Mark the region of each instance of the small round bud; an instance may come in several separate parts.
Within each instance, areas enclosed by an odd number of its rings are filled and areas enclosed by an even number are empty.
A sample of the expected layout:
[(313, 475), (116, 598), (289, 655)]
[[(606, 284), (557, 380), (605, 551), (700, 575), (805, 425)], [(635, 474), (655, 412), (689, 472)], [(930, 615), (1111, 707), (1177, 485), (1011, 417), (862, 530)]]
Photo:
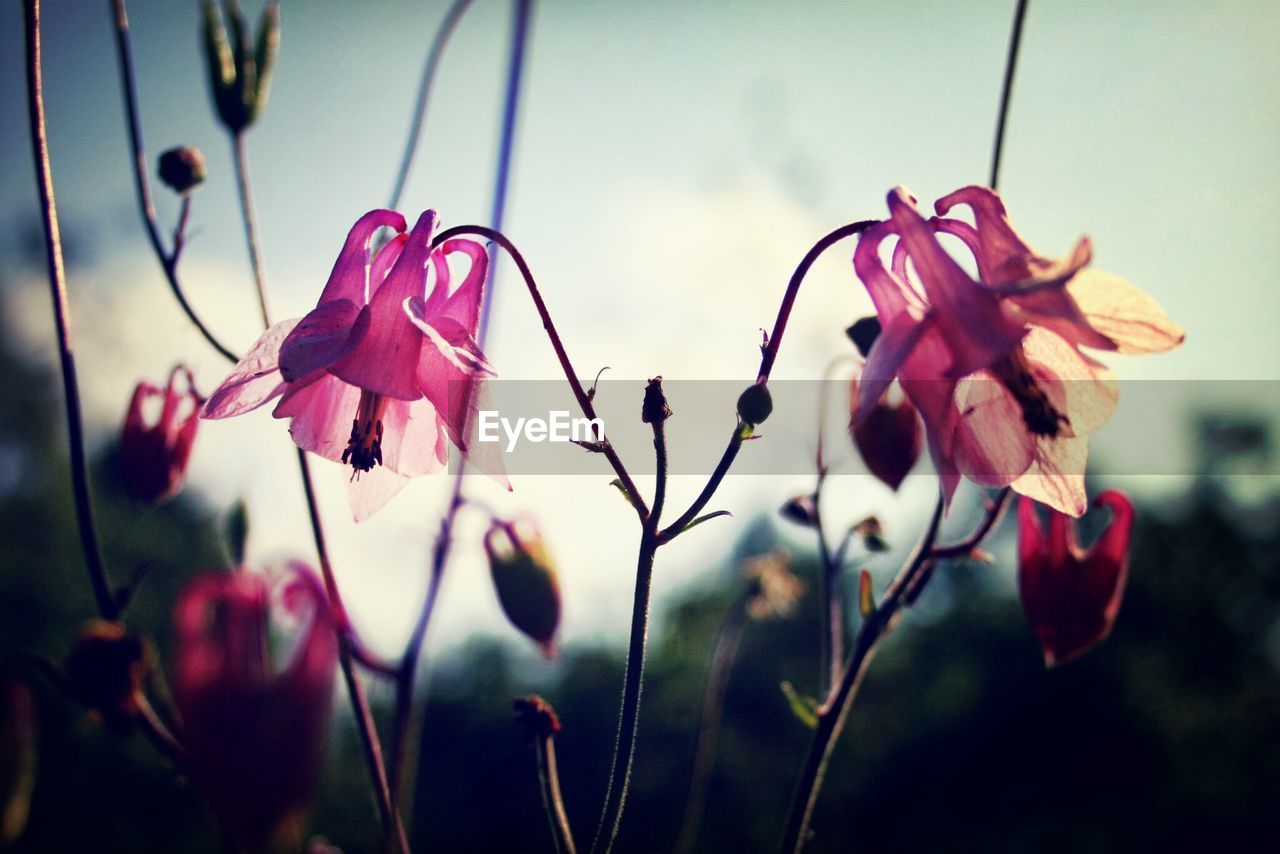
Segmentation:
[(797, 524), (809, 527), (817, 526), (817, 506), (812, 495), (795, 495), (779, 508), (779, 512), (782, 517)]
[(159, 156), (158, 169), (161, 180), (174, 191), (182, 195), (187, 195), (204, 181), (206, 174), (206, 167), (203, 155), (199, 149), (193, 146), (182, 146), (165, 151)]
[(737, 412), (739, 417), (749, 425), (757, 425), (764, 422), (770, 415), (773, 409), (773, 404), (770, 392), (764, 384), (755, 384), (746, 388), (737, 401)]

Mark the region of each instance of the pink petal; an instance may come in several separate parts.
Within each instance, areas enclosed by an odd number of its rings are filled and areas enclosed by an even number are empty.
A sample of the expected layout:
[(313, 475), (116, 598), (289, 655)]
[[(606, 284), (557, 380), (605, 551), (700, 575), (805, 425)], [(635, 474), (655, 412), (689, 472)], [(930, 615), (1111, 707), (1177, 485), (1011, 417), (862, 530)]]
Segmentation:
[(884, 266), (879, 255), (879, 245), (893, 230), (890, 223), (879, 223), (863, 231), (855, 248), (854, 261), (855, 272), (866, 288), (875, 306), (882, 324), (886, 324), (900, 313), (914, 309), (917, 316), (923, 316), (924, 307), (918, 296), (904, 278), (891, 274)]
[(872, 347), (858, 383), (858, 406), (854, 424), (861, 424), (872, 410), (928, 327), (932, 316), (928, 316), (923, 320), (916, 320), (909, 312), (903, 312), (894, 317), (882, 330)]
[(1069, 419), (1070, 435), (1083, 437), (1092, 434), (1111, 418), (1117, 406), (1118, 388), (1112, 372), (1104, 365), (1086, 356), (1061, 337), (1048, 329), (1032, 327), (1023, 342), (1024, 352), (1039, 386), (1046, 392), (1055, 408)]
[(436, 212), (428, 210), (420, 217), (393, 268), (356, 320), (351, 334), (356, 346), (350, 353), (330, 366), (329, 370), (352, 385), (386, 396), (406, 400), (414, 400), (421, 396), (416, 379), (417, 367), (423, 349), (422, 338), (403, 310), (406, 299), (423, 296), (432, 233), (436, 223)]
[(364, 215), (354, 224), (349, 233), (319, 300), (318, 305), (333, 300), (346, 299), (360, 306), (368, 302), (369, 244), (374, 234), (379, 228), (388, 227), (400, 232), (405, 231), (406, 223), (404, 217), (395, 211), (376, 209)]
[(956, 453), (958, 470), (978, 483), (990, 486), (1006, 486), (1031, 467), (1036, 446), (1036, 438), (1027, 431), (1020, 406), (1003, 384), (985, 371), (962, 380), (957, 386), (955, 398), (958, 411)]
[(479, 313), (483, 298), (489, 262), (488, 253), (482, 245), (474, 241), (462, 239), (446, 241), (439, 251), (445, 256), (459, 252), (466, 254), (471, 263), (464, 280), (439, 309), (431, 311), (429, 316), (440, 315), (450, 318), (474, 335), (478, 327)]
[(286, 381), (293, 382), (308, 373), (327, 366), (351, 350), (352, 327), (361, 309), (355, 303), (345, 299), (334, 299), (320, 304), (303, 318), (281, 344), (279, 356), (280, 371)]
[(474, 393), (471, 411), (472, 416), (464, 452), (468, 468), (484, 475), (508, 492), (513, 490), (506, 473), (502, 446), (501, 442), (479, 442), (478, 437), (478, 422), (474, 416), (477, 411), (484, 410), (492, 411), (496, 409), (486, 382), (479, 381), (474, 384)]
[(935, 210), (939, 216), (945, 216), (955, 205), (968, 205), (974, 212), (976, 229), (957, 230), (947, 227), (942, 229), (968, 241), (966, 234), (975, 235), (979, 245), (973, 248), (981, 280), (989, 285), (998, 285), (1029, 278), (1029, 264), (1038, 256), (1013, 228), (999, 194), (985, 187), (969, 186), (960, 189), (935, 202)]
[(1072, 517), (1082, 516), (1088, 505), (1084, 482), (1084, 476), (1087, 459), (1087, 438), (1069, 438), (1051, 439), (1041, 436), (1037, 442), (1035, 459), (1028, 471), (1011, 484), (1013, 490)]
[(409, 236), (405, 234), (398, 234), (385, 245), (377, 254), (372, 263), (369, 278), (369, 292), (371, 296), (383, 282), (400, 256)]
[(410, 477), (441, 471), (447, 461), (447, 445), (441, 441), (442, 429), (438, 422), (435, 408), (425, 398), (413, 402), (394, 400), (389, 402), (383, 414), (384, 434), (381, 445), (384, 466), (395, 472)]
[(938, 326), (953, 357), (952, 375), (957, 378), (989, 366), (1009, 352), (1019, 341), (1024, 331), (1023, 324), (1003, 307), (998, 296), (974, 282), (940, 245), (932, 228), (914, 208), (905, 190), (896, 187), (888, 196), (892, 220), (912, 260), (930, 305), (937, 313)]
[(360, 398), (360, 390), (331, 375), (321, 373), (319, 379), (295, 391), (291, 388), (289, 394), (282, 400), (273, 413), (276, 418), (292, 417), (289, 429), (293, 441), (300, 447), (327, 459), (341, 463), (343, 454), (348, 446), (353, 422)]
[(285, 384), (278, 370), (278, 353), (282, 342), (299, 322), (296, 318), (278, 322), (267, 329), (237, 364), (230, 374), (212, 394), (201, 411), (201, 418), (218, 419), (236, 416), (255, 409), (284, 391)]
[(384, 466), (376, 466), (369, 471), (360, 473), (348, 481), (348, 498), (354, 520), (358, 523), (365, 521), (377, 512), (409, 482), (409, 478), (399, 474)]
[(1086, 270), (1076, 275), (1066, 287), (1090, 326), (1113, 344), (1115, 351), (1123, 353), (1149, 353), (1166, 351), (1181, 344), (1185, 338), (1184, 330), (1169, 318), (1156, 301), (1133, 285), (1120, 277), (1097, 270)]
[(1094, 501), (1094, 507), (1102, 506), (1108, 508), (1112, 514), (1111, 522), (1095, 543), (1086, 557), (1086, 562), (1107, 561), (1118, 564), (1127, 564), (1129, 545), (1133, 522), (1134, 512), (1131, 502), (1124, 493), (1116, 490), (1108, 490), (1099, 494)]

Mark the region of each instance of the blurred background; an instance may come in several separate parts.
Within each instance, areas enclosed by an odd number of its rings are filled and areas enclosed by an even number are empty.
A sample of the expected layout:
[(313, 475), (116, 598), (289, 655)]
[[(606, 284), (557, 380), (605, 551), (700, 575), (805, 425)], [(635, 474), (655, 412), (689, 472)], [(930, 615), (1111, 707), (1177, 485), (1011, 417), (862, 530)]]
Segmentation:
[[(1139, 518), (1129, 593), (1113, 638), (1083, 661), (1046, 673), (1014, 597), (1011, 525), (993, 543), (997, 566), (948, 566), (877, 659), (841, 744), (815, 822), (814, 850), (1062, 850), (1154, 850), (1185, 842), (1261, 841), (1275, 832), (1280, 706), (1280, 572), (1276, 539), (1280, 282), (1280, 7), (1270, 2), (1035, 2), (1028, 11), (1000, 186), (1016, 226), (1045, 254), (1063, 253), (1082, 232), (1094, 238), (1096, 265), (1138, 283), (1188, 329), (1188, 342), (1169, 355), (1109, 360), (1121, 378), (1147, 383), (1143, 414), (1167, 466), (1147, 475), (1097, 441), (1091, 489), (1120, 485), (1137, 499)], [(527, 256), (579, 371), (632, 379), (748, 380), (792, 267), (819, 235), (844, 222), (882, 215), (885, 191), (906, 183), (924, 202), (986, 177), (1012, 3), (538, 4), (533, 15), (505, 230)], [(249, 502), (251, 565), (313, 555), (286, 429), (266, 412), (202, 426), (184, 496), (156, 510), (127, 502), (114, 444), (132, 385), (186, 361), (206, 394), (227, 372), (173, 304), (136, 213), (107, 3), (47, 2), (43, 19), (49, 133), (108, 560), (143, 577), (129, 615), (167, 657), (173, 595), (195, 571), (222, 566), (221, 518), (238, 497)], [(593, 830), (612, 744), (638, 531), (603, 462), (598, 475), (517, 477), (510, 496), (477, 479), (472, 493), (500, 511), (537, 517), (559, 567), (565, 610), (559, 659), (546, 663), (504, 623), (480, 551), (481, 514), (466, 514), (424, 659), (429, 702), (412, 837), (443, 850), (542, 850), (547, 840), (531, 752), (511, 720), (510, 698), (537, 689), (561, 710), (564, 793), (579, 834)], [(388, 200), (426, 51), (445, 4), (284, 3), (282, 52), (268, 109), (247, 137), (274, 315), (299, 316), (311, 307), (352, 221)], [(0, 8), (0, 301), (3, 305), (0, 444), (0, 648), (61, 656), (90, 607), (69, 499), (65, 441), (25, 116), (20, 7)], [(813, 483), (811, 476), (729, 477), (713, 505), (734, 511), (663, 549), (655, 578), (655, 618), (635, 785), (621, 839), (627, 851), (669, 850), (681, 821), (710, 648), (741, 587), (744, 558), (783, 547), (812, 592), (811, 537), (772, 521), (776, 506)], [(179, 143), (203, 148), (211, 177), (195, 197), (182, 277), (199, 314), (238, 350), (259, 332), (226, 141), (208, 101), (195, 2), (129, 3), (144, 133), (150, 156)], [(83, 844), (83, 827), (103, 827), (106, 850), (218, 850), (218, 837), (196, 798), (142, 743), (106, 732), (53, 692), (40, 689), (40, 770), (28, 829), (14, 850), (58, 850)], [(816, 690), (816, 607), (810, 592), (792, 617), (747, 624), (732, 677), (699, 850), (768, 850), (775, 842), (808, 735), (778, 686)], [(404, 209), (439, 208), (447, 225), (487, 220), (511, 21), (508, 4), (478, 1), (462, 20), (442, 64)], [(351, 523), (339, 466), (314, 465), (338, 574), (360, 632), (378, 652), (397, 654), (425, 590), (427, 557), (449, 489), (446, 477), (418, 479), (369, 523)], [(842, 329), (871, 308), (851, 272), (851, 249), (828, 252), (805, 285), (775, 375), (813, 379), (832, 356), (852, 352)], [(923, 464), (897, 494), (852, 470), (852, 448), (838, 448), (826, 511), (840, 524), (877, 513), (895, 550), (867, 565), (883, 581), (924, 522), (936, 483)], [(348, 850), (370, 850), (376, 821), (348, 720), (338, 720), (324, 789), (309, 826)], [(556, 379), (560, 371), (512, 267), (500, 264), (488, 355), (504, 379)], [(734, 416), (682, 423), (678, 398), (668, 430), (725, 434)], [(686, 504), (705, 478), (685, 475), (672, 481), (670, 506)], [(972, 524), (976, 495), (962, 490), (953, 529)], [(178, 200), (157, 186), (162, 225), (175, 220)], [(634, 472), (650, 466), (642, 446), (625, 456)]]

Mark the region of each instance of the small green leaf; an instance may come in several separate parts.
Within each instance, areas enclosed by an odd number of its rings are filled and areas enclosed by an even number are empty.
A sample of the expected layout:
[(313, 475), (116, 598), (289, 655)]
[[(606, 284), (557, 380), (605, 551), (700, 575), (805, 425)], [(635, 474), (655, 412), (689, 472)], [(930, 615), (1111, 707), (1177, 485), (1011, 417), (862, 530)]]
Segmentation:
[(861, 614), (864, 619), (870, 617), (875, 611), (877, 606), (872, 588), (872, 579), (870, 574), (866, 569), (862, 569), (859, 576), (858, 592), (859, 608)]
[(624, 487), (620, 479), (616, 478), (610, 482), (610, 485), (614, 486), (622, 495), (627, 502), (634, 507), (635, 505), (627, 491)]
[(783, 681), (780, 686), (793, 714), (809, 729), (815, 729), (818, 721), (818, 703), (813, 697), (799, 694), (789, 681)]
[(724, 516), (732, 516), (732, 512), (725, 510), (717, 510), (697, 517), (682, 529), (681, 533), (685, 532), (704, 522), (717, 517)]

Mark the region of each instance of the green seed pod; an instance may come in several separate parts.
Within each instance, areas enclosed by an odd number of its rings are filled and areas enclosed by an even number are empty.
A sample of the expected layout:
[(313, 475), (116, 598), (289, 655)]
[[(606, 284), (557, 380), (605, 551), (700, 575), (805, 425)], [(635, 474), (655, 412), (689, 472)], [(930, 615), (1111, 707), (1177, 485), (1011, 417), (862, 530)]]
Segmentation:
[(766, 386), (762, 384), (753, 384), (743, 391), (737, 402), (737, 412), (742, 421), (753, 426), (763, 423), (771, 414), (773, 407), (771, 395)]
[(540, 535), (527, 523), (514, 524), (495, 519), (483, 540), (499, 602), (513, 626), (537, 643), (548, 659), (554, 655), (554, 638), (560, 622), (561, 602), (557, 574)]

